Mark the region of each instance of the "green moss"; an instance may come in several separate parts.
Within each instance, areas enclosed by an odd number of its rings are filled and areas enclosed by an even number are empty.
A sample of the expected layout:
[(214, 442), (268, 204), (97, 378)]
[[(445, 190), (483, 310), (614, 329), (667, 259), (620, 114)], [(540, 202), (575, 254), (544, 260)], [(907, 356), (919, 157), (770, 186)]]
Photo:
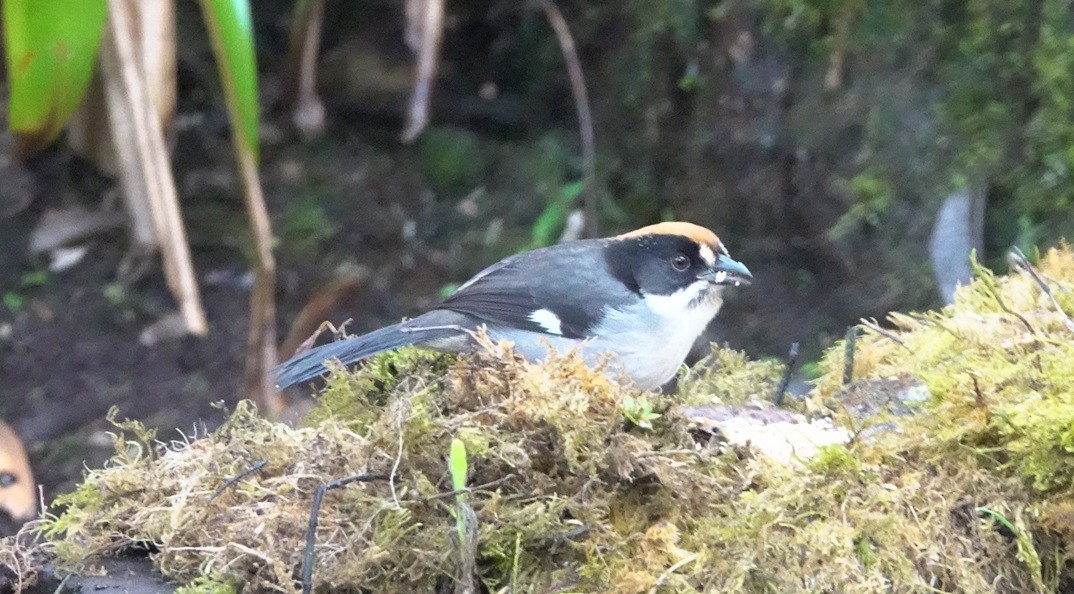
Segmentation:
[(818, 452), (809, 462), (809, 467), (811, 471), (819, 473), (850, 472), (856, 472), (860, 471), (860, 462), (853, 457), (844, 445), (828, 445), (820, 448)]
[[(734, 351), (716, 348), (707, 366), (682, 378), (679, 395), (647, 397), (660, 415), (646, 431), (623, 420), (623, 402), (642, 397), (571, 356), (530, 364), (500, 344), (470, 356), (451, 359), (406, 348), (331, 379), (309, 424), (300, 430), (263, 421), (244, 403), (220, 429), (196, 443), (159, 444), (135, 423), (124, 424), (116, 456), (105, 468), (90, 471), (83, 486), (60, 501), (67, 509), (43, 525), (63, 567), (78, 567), (144, 542), (155, 543), (154, 563), (172, 579), (192, 584), (245, 584), (256, 589), (291, 588), (305, 539), (311, 493), (316, 486), (341, 477), (368, 473), (378, 478), (327, 493), (321, 511), (315, 578), (321, 591), (361, 588), (387, 592), (433, 591), (458, 571), (459, 557), (450, 540), (458, 505), (447, 458), (453, 439), (468, 449), (469, 489), (464, 496), (477, 518), (477, 576), (488, 590), (547, 591), (564, 587), (581, 592), (1004, 592), (1053, 592), (1073, 578), (1074, 500), (1073, 332), (1060, 312), (1028, 276), (996, 277), (981, 269), (979, 281), (958, 291), (954, 306), (921, 315), (893, 315), (888, 335), (867, 333), (856, 341), (855, 384), (842, 386), (843, 352), (838, 346), (825, 356), (808, 410), (850, 409), (840, 404), (853, 393), (898, 399), (906, 387), (928, 389), (928, 400), (901, 412), (880, 405), (882, 424), (855, 418), (856, 425), (872, 427), (844, 446), (827, 446), (807, 462), (782, 462), (709, 439), (698, 441), (676, 413), (683, 405), (754, 402), (769, 397), (782, 370), (777, 362), (754, 362)], [(1041, 258), (1041, 272), (1059, 292), (1074, 284), (1074, 253), (1064, 247)], [(225, 483), (261, 459), (265, 467), (229, 486)]]
[(784, 370), (784, 364), (774, 359), (752, 361), (744, 352), (713, 345), (711, 354), (692, 369), (685, 369), (679, 378), (678, 391), (681, 399), (687, 404), (742, 404), (761, 401), (772, 401)]
[(357, 431), (363, 431), (382, 414), (383, 406), (395, 397), (413, 390), (416, 378), (429, 378), (435, 385), (455, 361), (455, 356), (413, 347), (405, 347), (379, 354), (364, 364), (354, 374), (339, 370), (331, 376), (325, 388), (318, 396), (318, 406), (305, 418), (306, 426), (314, 426), (330, 418), (343, 420)]
[(228, 583), (206, 576), (199, 576), (187, 584), (181, 586), (176, 589), (176, 594), (235, 594), (241, 590), (233, 584)]

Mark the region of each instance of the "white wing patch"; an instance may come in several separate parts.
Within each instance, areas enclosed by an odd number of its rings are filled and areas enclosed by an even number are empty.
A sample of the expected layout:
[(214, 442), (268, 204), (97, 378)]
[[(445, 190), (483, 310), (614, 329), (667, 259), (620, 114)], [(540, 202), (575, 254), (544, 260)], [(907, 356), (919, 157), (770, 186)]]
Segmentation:
[(540, 309), (533, 312), (529, 315), (530, 320), (541, 326), (547, 333), (558, 335), (562, 335), (561, 319), (553, 312), (547, 309)]

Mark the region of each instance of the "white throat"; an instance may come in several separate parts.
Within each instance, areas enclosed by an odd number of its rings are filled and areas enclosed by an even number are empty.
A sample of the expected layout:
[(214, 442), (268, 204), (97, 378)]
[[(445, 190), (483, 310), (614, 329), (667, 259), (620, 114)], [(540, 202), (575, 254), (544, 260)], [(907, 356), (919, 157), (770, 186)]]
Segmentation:
[(698, 335), (722, 306), (722, 287), (703, 280), (698, 280), (693, 283), (669, 295), (645, 294), (643, 299), (653, 313), (670, 322), (681, 321), (700, 325)]

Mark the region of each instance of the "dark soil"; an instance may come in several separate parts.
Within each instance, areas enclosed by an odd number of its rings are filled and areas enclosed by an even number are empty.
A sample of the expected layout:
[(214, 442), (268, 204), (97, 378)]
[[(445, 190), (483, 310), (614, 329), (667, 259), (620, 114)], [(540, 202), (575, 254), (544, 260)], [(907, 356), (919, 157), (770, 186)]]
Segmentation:
[[(497, 100), (479, 100), (475, 80), (517, 80), (528, 71), (511, 68), (503, 52), (483, 63), (461, 38), (494, 46), (503, 39), (488, 35), (489, 24), (449, 35), (433, 121), (455, 133), (447, 139), (474, 140), (484, 157), (476, 176), (448, 190), (423, 159), (422, 147), (403, 147), (397, 141), (408, 86), (407, 55), (395, 7), (374, 5), (379, 17), (357, 19), (342, 7), (331, 8), (326, 27), (321, 84), (329, 115), (328, 132), (313, 144), (303, 144), (288, 131), (285, 114), (275, 107), (263, 115), (262, 178), (277, 238), (279, 336), (283, 339), (300, 308), (342, 278), (358, 278), (322, 314), (336, 324), (350, 318), (350, 332), (362, 332), (414, 313), (438, 300), (441, 290), (529, 243), (530, 227), (549, 196), (517, 162), (519, 154), (541, 152), (540, 141), (550, 134), (576, 138), (574, 114), (565, 77), (548, 75), (529, 96), (505, 83)], [(44, 211), (74, 204), (96, 206), (115, 186), (59, 147), (29, 165), (32, 191), (0, 193), (0, 307), (0, 415), (27, 440), (37, 480), (45, 485), (45, 500), (68, 489), (86, 466), (98, 466), (111, 451), (104, 417), (110, 408), (162, 428), (162, 440), (216, 426), (225, 415), (214, 403), (230, 408), (239, 399), (249, 295), (248, 232), (212, 62), (196, 11), (181, 2), (180, 37), (180, 94), (172, 160), (210, 330), (205, 338), (183, 337), (148, 346), (138, 340), (142, 330), (175, 308), (155, 261), (133, 282), (116, 280), (128, 246), (122, 230), (94, 238), (88, 256), (67, 273), (37, 275), (48, 266), (27, 256), (28, 235)], [(680, 154), (670, 139), (662, 166), (670, 166), (663, 195), (652, 195), (644, 210), (621, 212), (604, 225), (609, 233), (651, 222), (662, 207), (700, 223), (731, 229), (732, 252), (756, 272), (756, 285), (733, 293), (712, 337), (759, 355), (782, 356), (792, 341), (803, 341), (805, 353), (815, 354), (861, 315), (880, 315), (893, 298), (871, 269), (844, 265), (839, 250), (816, 241), (844, 205), (836, 198), (814, 195), (807, 176), (832, 174), (827, 165), (795, 162), (771, 151), (750, 152), (741, 139), (716, 128), (697, 154)], [(263, 101), (276, 105), (290, 3), (267, 2), (257, 7)], [(605, 125), (597, 130), (599, 148), (614, 161), (620, 146), (635, 144), (642, 131)], [(751, 102), (765, 106), (740, 117), (765, 122), (789, 100), (772, 97)], [(594, 103), (618, 101), (608, 82), (592, 76)], [(787, 205), (740, 203), (741, 194), (764, 194)], [(794, 208), (818, 216), (812, 228), (792, 217)], [(380, 71), (367, 73), (368, 54), (376, 54)], [(774, 228), (758, 212), (779, 220)], [(830, 159), (852, 159), (852, 150)], [(367, 23), (351, 29), (341, 23)]]

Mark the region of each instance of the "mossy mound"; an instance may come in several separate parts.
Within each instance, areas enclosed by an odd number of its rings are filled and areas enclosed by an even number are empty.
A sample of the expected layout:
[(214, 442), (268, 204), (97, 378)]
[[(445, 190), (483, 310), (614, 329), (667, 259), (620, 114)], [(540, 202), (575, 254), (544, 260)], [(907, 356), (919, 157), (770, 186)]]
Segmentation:
[[(821, 366), (826, 370), (808, 404), (860, 432), (847, 446), (828, 446), (811, 459), (784, 464), (698, 434), (682, 416), (681, 407), (745, 402), (771, 397), (781, 366), (718, 349), (708, 368), (685, 376), (678, 396), (639, 396), (569, 356), (533, 366), (500, 345), (458, 360), (408, 349), (380, 357), (356, 373), (336, 373), (306, 427), (295, 429), (264, 421), (244, 404), (221, 429), (199, 440), (162, 445), (130, 423), (111, 464), (89, 472), (82, 487), (59, 501), (67, 510), (44, 526), (61, 563), (81, 567), (97, 556), (147, 546), (160, 570), (179, 581), (281, 591), (297, 590), (312, 496), (318, 484), (360, 473), (369, 479), (326, 493), (316, 536), (315, 586), (321, 591), (419, 592), (452, 591), (461, 575), (455, 515), (472, 509), (474, 570), (482, 592), (579, 592), (1047, 592), (1072, 584), (1069, 543), (1074, 542), (1074, 337), (1064, 312), (1074, 310), (1074, 255), (1065, 247), (1042, 258), (1040, 272), (1055, 294), (1054, 303), (1028, 275), (996, 278), (989, 273), (961, 292), (955, 305), (934, 314), (894, 317), (898, 329), (859, 338), (855, 361), (856, 384), (841, 386), (842, 348), (833, 349)], [(928, 397), (901, 416), (882, 411), (868, 418), (843, 414), (845, 396), (906, 383), (924, 384)], [(455, 493), (447, 457), (455, 438), (466, 445), (469, 491)], [(230, 484), (227, 480), (262, 461), (263, 468)], [(883, 431), (859, 431), (885, 421)]]

